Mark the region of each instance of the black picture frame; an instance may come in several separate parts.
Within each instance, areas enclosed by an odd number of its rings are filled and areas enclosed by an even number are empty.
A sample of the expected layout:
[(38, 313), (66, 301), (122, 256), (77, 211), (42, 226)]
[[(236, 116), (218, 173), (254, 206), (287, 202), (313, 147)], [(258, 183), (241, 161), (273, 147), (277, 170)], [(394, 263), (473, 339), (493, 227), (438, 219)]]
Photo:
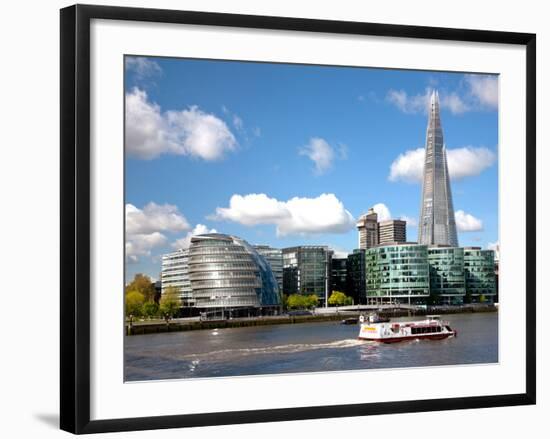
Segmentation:
[[(312, 419), (318, 418), (360, 416), (380, 414), (435, 411), (535, 404), (536, 398), (536, 128), (536, 34), (353, 22), (186, 11), (81, 5), (75, 5), (60, 10), (60, 67), (61, 195), (60, 248), (61, 252), (60, 355), (60, 428), (76, 434), (137, 430)], [(455, 41), (511, 44), (526, 46), (526, 137), (527, 175), (526, 188), (526, 358), (525, 393), (487, 396), (291, 408), (215, 413), (188, 414), (120, 419), (90, 420), (90, 413), (90, 191), (90, 22), (94, 19), (138, 21), (310, 32), (316, 32)]]

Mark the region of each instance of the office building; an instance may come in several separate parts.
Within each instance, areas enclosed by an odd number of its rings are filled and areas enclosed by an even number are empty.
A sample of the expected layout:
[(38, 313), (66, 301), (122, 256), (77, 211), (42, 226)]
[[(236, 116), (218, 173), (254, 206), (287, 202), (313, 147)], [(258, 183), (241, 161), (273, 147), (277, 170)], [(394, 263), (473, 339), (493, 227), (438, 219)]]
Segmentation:
[(464, 257), (464, 249), (455, 247), (430, 247), (428, 250), (428, 261), (430, 269), (430, 290), (432, 299), (434, 304), (455, 305), (462, 304), (466, 293), (465, 284)]
[(494, 250), (483, 250), (479, 247), (464, 247), (464, 262), (466, 295), (465, 297), (467, 301), (476, 302), (486, 301), (492, 303), (496, 295), (495, 257)]
[(332, 252), (325, 246), (298, 246), (283, 249), (283, 292), (288, 295), (295, 294), (309, 295), (314, 294), (318, 296), (320, 306), (326, 306), (330, 292), (331, 284), (330, 280)]
[(374, 247), (366, 250), (365, 256), (366, 268), (366, 281), (367, 303), (372, 304), (396, 303), (419, 304), (426, 304), (430, 294), (429, 280), (428, 246), (415, 243), (396, 243), (391, 245)]
[(347, 258), (340, 258), (332, 257), (331, 262), (331, 292), (336, 291), (342, 292), (347, 294), (348, 283), (347, 278)]
[(360, 249), (365, 249), (373, 247), (378, 245), (378, 216), (374, 209), (370, 208), (367, 214), (360, 216), (356, 224), (358, 231), (359, 238), (358, 243)]
[(443, 132), (440, 119), (439, 98), (438, 94), (435, 90), (431, 96), (430, 101), (429, 116), (426, 139), (423, 178), (421, 210), (418, 234), (419, 232), (418, 243), (426, 245), (447, 245), (453, 247), (458, 247), (458, 242), (446, 153), (443, 137)]
[(347, 284), (348, 282), (347, 292), (353, 299), (355, 304), (365, 304), (367, 299), (366, 290), (366, 273), (365, 254), (366, 250), (362, 249), (355, 249), (347, 258)]
[(232, 315), (238, 315), (238, 310), (250, 312), (251, 308), (257, 313), (260, 308), (262, 313), (274, 312), (281, 306), (281, 299), (277, 281), (270, 266), (264, 257), (260, 256), (256, 250), (245, 241), (235, 236), (214, 233), (192, 236), (189, 250), (188, 269), (192, 292), (196, 307), (204, 310), (220, 309), (224, 310), (231, 309)]
[(277, 248), (273, 248), (269, 246), (265, 245), (255, 245), (254, 248), (259, 254), (265, 258), (270, 265), (271, 269), (277, 280), (278, 285), (281, 292), (283, 288), (283, 261), (282, 250)]
[(398, 220), (392, 219), (390, 220), (382, 221), (378, 223), (378, 245), (384, 245), (394, 243), (406, 243), (406, 220)]
[(188, 267), (189, 251), (186, 249), (179, 249), (177, 251), (163, 255), (161, 264), (161, 296), (169, 286), (177, 289), (182, 302), (182, 306), (193, 306), (194, 302), (189, 278)]

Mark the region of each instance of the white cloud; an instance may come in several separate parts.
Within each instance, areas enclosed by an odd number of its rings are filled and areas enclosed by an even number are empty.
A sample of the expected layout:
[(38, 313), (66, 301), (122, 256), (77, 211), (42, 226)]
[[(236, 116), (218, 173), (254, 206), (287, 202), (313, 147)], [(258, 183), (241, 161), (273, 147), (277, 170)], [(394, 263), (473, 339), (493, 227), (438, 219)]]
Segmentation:
[(468, 75), (466, 77), (466, 82), (469, 88), (469, 93), (480, 106), (491, 109), (498, 109), (498, 76)]
[(161, 231), (174, 232), (188, 230), (190, 226), (184, 216), (178, 211), (177, 207), (169, 204), (159, 205), (150, 201), (142, 210), (131, 204), (126, 204), (126, 241), (125, 245), (126, 253), (126, 258), (128, 262), (137, 262), (141, 256), (150, 256), (153, 248), (164, 246), (167, 242), (167, 238)]
[(158, 231), (167, 231), (174, 232), (186, 230), (191, 228), (185, 217), (179, 212), (177, 207), (169, 204), (159, 205), (153, 202), (149, 202), (142, 210), (131, 204), (126, 204), (126, 233), (131, 235), (138, 234), (146, 234)]
[[(461, 179), (466, 177), (478, 175), (487, 168), (493, 165), (496, 160), (496, 154), (489, 149), (484, 147), (467, 147), (447, 149), (447, 158), (450, 178), (454, 180)], [(424, 148), (413, 149), (401, 154), (394, 160), (390, 166), (389, 181), (397, 181), (401, 180), (412, 183), (421, 182), (423, 177), (424, 157), (425, 152)]]
[(406, 221), (408, 227), (417, 227), (418, 223), (418, 220), (415, 218), (405, 215), (401, 215), (400, 218), (401, 220)]
[(171, 244), (172, 247), (178, 249), (184, 249), (189, 248), (192, 237), (198, 235), (210, 233), (217, 233), (216, 229), (210, 229), (206, 226), (202, 224), (197, 224), (192, 230), (188, 232), (184, 237), (177, 240)]
[(128, 262), (137, 262), (141, 256), (150, 256), (153, 248), (162, 246), (166, 244), (167, 239), (161, 232), (155, 232), (148, 234), (138, 234), (128, 235), (127, 233), (125, 246), (126, 252), (126, 258)]
[(309, 143), (303, 147), (299, 149), (299, 154), (307, 157), (315, 163), (315, 171), (318, 175), (322, 174), (331, 168), (336, 155), (332, 146), (327, 143), (324, 139), (315, 137), (310, 139)]
[(461, 114), (472, 109), (457, 93), (453, 92), (449, 94), (443, 94), (440, 100), (440, 108), (444, 109), (448, 109), (451, 113), (456, 114)]
[(381, 203), (378, 203), (373, 206), (374, 211), (377, 213), (378, 217), (378, 221), (384, 221), (392, 219), (390, 210), (389, 209), (385, 204)]
[(242, 118), (236, 115), (233, 115), (233, 124), (236, 129), (241, 130), (242, 130), (244, 125), (243, 122)]
[[(498, 79), (496, 76), (476, 75), (465, 75), (466, 90), (463, 89), (461, 94), (455, 91), (449, 92), (445, 90), (440, 90), (440, 108), (445, 109), (454, 114), (462, 114), (469, 111), (490, 110), (498, 109)], [(430, 98), (433, 88), (428, 86), (424, 92), (410, 95), (404, 90), (400, 90), (390, 89), (386, 95), (386, 101), (393, 105), (401, 111), (408, 114), (415, 114), (422, 113), (426, 114), (429, 108)]]
[(390, 89), (387, 94), (386, 100), (395, 106), (401, 111), (405, 113), (424, 113), (428, 110), (430, 95), (428, 88), (424, 94), (418, 94), (409, 96), (406, 91)]
[(129, 56), (125, 58), (125, 66), (127, 70), (134, 72), (139, 79), (145, 79), (149, 77), (160, 75), (162, 72), (160, 65), (156, 62), (145, 57), (139, 57)]
[(474, 232), (483, 230), (483, 224), (481, 220), (477, 218), (472, 215), (467, 213), (462, 210), (457, 210), (455, 213), (455, 220), (458, 232)]
[(224, 121), (212, 114), (205, 113), (196, 106), (192, 106), (180, 111), (167, 111), (162, 114), (160, 106), (149, 101), (146, 92), (136, 87), (126, 94), (126, 151), (131, 156), (142, 159), (152, 159), (162, 154), (188, 155), (207, 160), (214, 160), (222, 158), (226, 152), (235, 150), (238, 144), (234, 136)]
[[(395, 106), (401, 111), (408, 114), (427, 113), (430, 103), (431, 94), (433, 90), (430, 88), (426, 88), (424, 93), (412, 95), (409, 95), (406, 91), (390, 89), (386, 96), (386, 100)], [(440, 92), (440, 108), (449, 110), (454, 114), (461, 114), (467, 111), (471, 110), (471, 106), (460, 96), (455, 92), (448, 93)]]
[(305, 198), (295, 197), (287, 201), (280, 201), (265, 194), (250, 194), (242, 196), (237, 194), (232, 196), (227, 208), (218, 207), (211, 219), (232, 221), (248, 226), (263, 224), (271, 224), (276, 225), (277, 236), (318, 234), (323, 233), (344, 233), (354, 228), (355, 224), (353, 216), (343, 205), (334, 194), (322, 194), (316, 198)]

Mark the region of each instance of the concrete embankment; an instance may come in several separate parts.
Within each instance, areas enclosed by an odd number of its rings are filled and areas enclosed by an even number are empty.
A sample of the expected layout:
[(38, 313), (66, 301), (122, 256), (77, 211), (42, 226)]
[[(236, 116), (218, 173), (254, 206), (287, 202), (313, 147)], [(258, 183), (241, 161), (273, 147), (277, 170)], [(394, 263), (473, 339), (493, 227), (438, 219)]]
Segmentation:
[[(172, 321), (168, 323), (156, 321), (150, 322), (136, 322), (131, 325), (127, 322), (125, 331), (129, 335), (135, 335), (182, 331), (203, 330), (273, 325), (336, 321), (340, 321), (347, 318), (358, 318), (361, 313), (354, 311), (339, 312), (335, 311), (334, 314), (282, 316), (268, 316), (251, 318), (201, 321)], [(497, 308), (490, 305), (474, 305), (470, 306), (450, 307), (430, 307), (426, 309), (419, 308), (413, 310), (387, 309), (379, 311), (378, 314), (383, 317), (396, 317), (419, 316), (430, 314), (452, 314), (463, 313), (496, 312)]]

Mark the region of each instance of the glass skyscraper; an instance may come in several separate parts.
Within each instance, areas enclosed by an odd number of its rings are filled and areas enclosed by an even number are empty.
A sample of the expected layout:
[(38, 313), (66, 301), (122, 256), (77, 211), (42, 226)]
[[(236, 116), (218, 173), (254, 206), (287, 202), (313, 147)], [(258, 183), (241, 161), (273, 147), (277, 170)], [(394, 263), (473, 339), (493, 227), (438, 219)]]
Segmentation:
[(453, 247), (458, 247), (458, 242), (447, 160), (441, 124), (438, 91), (433, 91), (430, 100), (429, 117), (426, 138), (424, 170), (423, 176), (422, 199), (419, 227), (419, 244), (430, 245), (447, 245)]

